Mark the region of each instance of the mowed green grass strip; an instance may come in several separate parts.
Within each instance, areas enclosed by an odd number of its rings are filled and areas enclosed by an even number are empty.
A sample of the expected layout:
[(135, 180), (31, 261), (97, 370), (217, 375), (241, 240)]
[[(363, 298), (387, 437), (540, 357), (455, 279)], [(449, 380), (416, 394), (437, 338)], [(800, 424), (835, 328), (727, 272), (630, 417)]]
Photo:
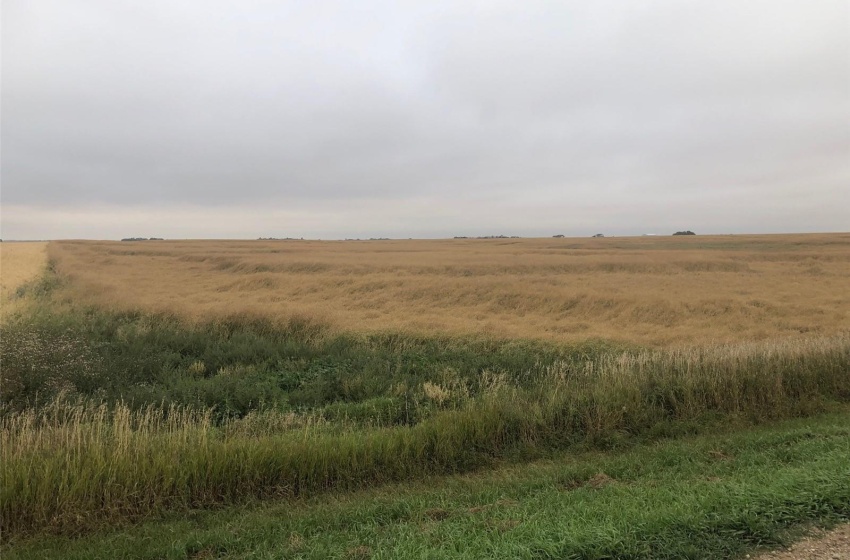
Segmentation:
[(215, 511), (196, 511), (137, 526), (75, 538), (44, 537), (3, 547), (3, 560), (18, 558), (114, 559), (119, 558), (542, 558), (735, 558), (756, 547), (780, 545), (789, 528), (805, 522), (828, 523), (850, 518), (850, 409), (828, 415), (784, 422), (743, 431), (660, 442), (618, 453), (561, 454), (529, 464), (507, 464), (495, 470), (471, 475), (445, 477), (351, 493), (332, 494), (299, 501), (268, 502)]

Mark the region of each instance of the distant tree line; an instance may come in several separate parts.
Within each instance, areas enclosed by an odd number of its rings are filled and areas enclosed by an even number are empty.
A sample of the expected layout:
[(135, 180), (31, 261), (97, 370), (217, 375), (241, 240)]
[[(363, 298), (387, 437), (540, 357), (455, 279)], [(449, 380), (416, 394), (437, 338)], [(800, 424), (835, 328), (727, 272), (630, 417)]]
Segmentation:
[(684, 231), (678, 231), (673, 234), (674, 235), (694, 235), (696, 234), (692, 231), (688, 230)]
[(128, 238), (124, 238), (120, 240), (123, 241), (159, 241), (163, 240), (163, 238), (153, 237), (148, 238), (142, 237), (132, 237)]

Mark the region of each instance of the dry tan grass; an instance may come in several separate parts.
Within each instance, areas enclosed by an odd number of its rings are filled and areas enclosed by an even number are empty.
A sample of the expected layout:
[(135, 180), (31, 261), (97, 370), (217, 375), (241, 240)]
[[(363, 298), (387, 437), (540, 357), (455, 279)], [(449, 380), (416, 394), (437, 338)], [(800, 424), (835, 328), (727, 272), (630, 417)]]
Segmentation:
[(44, 268), (47, 262), (46, 242), (5, 242), (0, 244), (0, 319), (8, 316), (18, 308), (19, 303), (11, 298), (19, 287), (36, 277)]
[(300, 316), (325, 322), (339, 329), (357, 331), (399, 330), (423, 333), (483, 333), (495, 337), (570, 340), (605, 338), (658, 346), (761, 339), (811, 333), (832, 333), (850, 329), (850, 233), (797, 235), (662, 237), (582, 239), (424, 240), (408, 241), (176, 241), (154, 242), (56, 242), (48, 250), (61, 274), (70, 278), (66, 297), (111, 308), (174, 312), (196, 319), (239, 313), (285, 319)]

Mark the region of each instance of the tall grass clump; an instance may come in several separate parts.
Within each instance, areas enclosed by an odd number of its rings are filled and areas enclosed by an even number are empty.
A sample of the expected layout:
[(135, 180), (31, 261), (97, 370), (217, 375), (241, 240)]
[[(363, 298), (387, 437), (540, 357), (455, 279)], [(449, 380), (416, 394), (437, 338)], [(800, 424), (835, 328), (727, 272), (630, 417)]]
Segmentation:
[[(3, 415), (0, 424), (3, 465), (0, 474), (0, 530), (11, 536), (47, 530), (73, 532), (108, 523), (128, 521), (162, 512), (274, 496), (294, 496), (332, 489), (353, 488), (433, 474), (465, 471), (518, 451), (536, 452), (575, 445), (606, 446), (628, 437), (662, 435), (671, 426), (699, 423), (707, 418), (742, 418), (752, 421), (813, 413), (833, 402), (850, 402), (850, 336), (844, 334), (831, 337), (686, 350), (627, 353), (583, 361), (555, 362), (544, 367), (532, 381), (521, 382), (502, 373), (482, 373), (475, 391), (462, 379), (423, 382), (419, 390), (433, 409), (414, 425), (399, 425), (391, 419), (366, 425), (342, 412), (257, 411), (222, 423), (213, 421), (213, 410), (178, 406), (133, 408), (121, 403), (110, 405), (57, 398), (49, 406)], [(392, 406), (380, 400), (369, 404), (392, 417)]]

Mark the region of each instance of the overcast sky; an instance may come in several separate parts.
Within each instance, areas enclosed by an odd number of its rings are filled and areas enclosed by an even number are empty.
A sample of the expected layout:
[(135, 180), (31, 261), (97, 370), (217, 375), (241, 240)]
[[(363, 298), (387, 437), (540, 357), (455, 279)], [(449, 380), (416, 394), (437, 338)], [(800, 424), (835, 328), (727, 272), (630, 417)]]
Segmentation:
[(175, 238), (344, 237), (449, 237), (457, 235), (565, 235), (667, 233), (686, 228), (701, 233), (850, 231), (850, 4), (849, 0), (641, 1), (434, 1), (2, 0), (2, 192), (2, 238), (110, 238), (152, 236)]

